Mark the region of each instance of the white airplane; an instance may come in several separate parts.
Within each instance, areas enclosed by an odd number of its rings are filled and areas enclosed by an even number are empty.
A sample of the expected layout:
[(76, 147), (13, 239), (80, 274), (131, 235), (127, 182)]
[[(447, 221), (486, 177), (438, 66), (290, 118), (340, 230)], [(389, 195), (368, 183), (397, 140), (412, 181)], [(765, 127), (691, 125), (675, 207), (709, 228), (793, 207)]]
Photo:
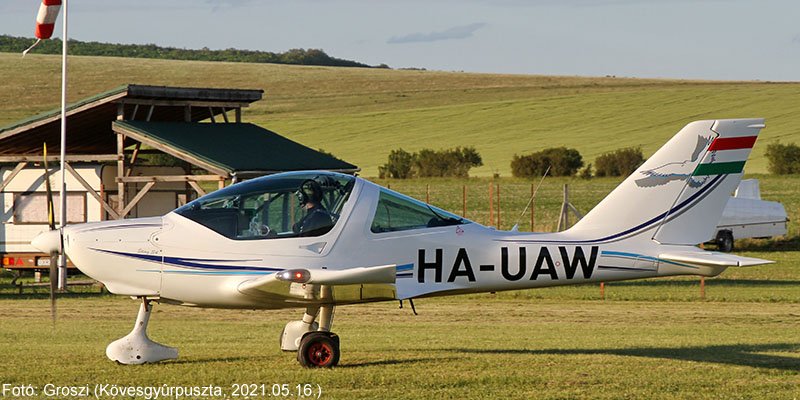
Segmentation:
[(280, 349), (297, 352), (297, 359), (305, 367), (333, 367), (340, 359), (339, 337), (330, 331), (336, 306), (359, 303), (624, 280), (680, 275), (716, 276), (728, 267), (764, 264), (770, 261), (702, 250), (695, 245), (709, 238), (729, 197), (741, 179), (743, 166), (764, 123), (763, 119), (702, 120), (688, 124), (570, 230), (553, 233), (528, 233), (496, 230), (465, 219), (357, 177), (321, 171), (282, 173), (242, 182), (206, 195), (161, 217), (80, 224), (41, 234), (32, 243), (46, 253), (64, 251), (83, 273), (103, 283), (111, 293), (138, 298), (142, 301), (134, 331), (107, 346), (107, 357), (124, 364), (138, 364), (176, 358), (178, 350), (152, 342), (145, 334), (153, 302), (212, 308), (270, 309), (305, 308), (303, 319), (287, 323), (281, 334)]

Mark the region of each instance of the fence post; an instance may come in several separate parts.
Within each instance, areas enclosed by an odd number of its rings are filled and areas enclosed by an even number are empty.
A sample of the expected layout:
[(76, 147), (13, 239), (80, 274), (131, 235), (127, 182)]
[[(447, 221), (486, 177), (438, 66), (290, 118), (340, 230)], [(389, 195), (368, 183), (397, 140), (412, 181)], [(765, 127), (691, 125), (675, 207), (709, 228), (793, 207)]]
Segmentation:
[(426, 184), (426, 203), (430, 204), (430, 185), (428, 184)]
[(465, 183), (462, 188), (463, 190), (463, 204), (462, 217), (466, 218), (467, 210), (467, 188)]
[(490, 182), (489, 187), (489, 217), (488, 224), (486, 225), (491, 226), (494, 222), (494, 209), (493, 200), (494, 182)]
[(530, 222), (530, 231), (534, 233), (535, 212), (535, 200), (533, 196), (535, 191), (534, 185), (535, 184), (531, 183), (531, 195)]
[(498, 183), (496, 188), (497, 192), (497, 229), (500, 230), (501, 228), (501, 199), (500, 184)]
[(600, 296), (602, 300), (605, 300), (605, 284), (606, 283), (602, 282), (600, 284)]
[(700, 282), (700, 297), (701, 299), (705, 299), (705, 277), (701, 277)]
[(563, 187), (563, 201), (558, 222), (557, 231), (561, 231), (569, 228), (568, 207), (569, 203), (568, 188), (568, 184), (565, 183)]

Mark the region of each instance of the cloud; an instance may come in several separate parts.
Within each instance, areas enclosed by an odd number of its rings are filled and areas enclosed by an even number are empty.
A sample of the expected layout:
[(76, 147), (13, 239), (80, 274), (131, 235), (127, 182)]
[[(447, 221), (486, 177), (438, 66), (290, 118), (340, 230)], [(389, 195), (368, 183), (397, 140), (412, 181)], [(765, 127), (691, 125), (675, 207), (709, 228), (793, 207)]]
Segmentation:
[(388, 39), (387, 43), (392, 44), (417, 43), (420, 42), (431, 42), (445, 40), (465, 39), (473, 36), (476, 31), (486, 26), (486, 23), (474, 23), (472, 24), (452, 27), (443, 31), (424, 33), (414, 33), (402, 36), (394, 36)]

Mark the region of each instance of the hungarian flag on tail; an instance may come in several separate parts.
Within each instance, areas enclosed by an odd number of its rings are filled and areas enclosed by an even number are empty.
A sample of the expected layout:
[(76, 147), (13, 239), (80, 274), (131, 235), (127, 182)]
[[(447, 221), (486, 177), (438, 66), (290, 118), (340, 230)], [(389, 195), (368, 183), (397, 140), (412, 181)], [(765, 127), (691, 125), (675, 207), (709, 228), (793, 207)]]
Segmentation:
[(738, 137), (717, 137), (710, 145), (707, 153), (701, 163), (697, 166), (692, 175), (695, 176), (700, 176), (741, 173), (752, 148), (758, 136), (740, 136)]

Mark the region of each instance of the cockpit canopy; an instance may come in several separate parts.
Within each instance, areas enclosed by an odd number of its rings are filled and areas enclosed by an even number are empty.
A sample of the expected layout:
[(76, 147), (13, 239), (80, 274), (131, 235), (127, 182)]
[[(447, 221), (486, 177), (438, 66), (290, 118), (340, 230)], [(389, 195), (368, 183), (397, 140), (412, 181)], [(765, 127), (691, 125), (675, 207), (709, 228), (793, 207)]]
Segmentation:
[(342, 209), (352, 190), (356, 180), (353, 176), (322, 172), (300, 172), (279, 174), (258, 178), (227, 187), (197, 199), (175, 210), (176, 213), (203, 225), (230, 239), (243, 240), (314, 236), (320, 236), (331, 230), (338, 220)]

